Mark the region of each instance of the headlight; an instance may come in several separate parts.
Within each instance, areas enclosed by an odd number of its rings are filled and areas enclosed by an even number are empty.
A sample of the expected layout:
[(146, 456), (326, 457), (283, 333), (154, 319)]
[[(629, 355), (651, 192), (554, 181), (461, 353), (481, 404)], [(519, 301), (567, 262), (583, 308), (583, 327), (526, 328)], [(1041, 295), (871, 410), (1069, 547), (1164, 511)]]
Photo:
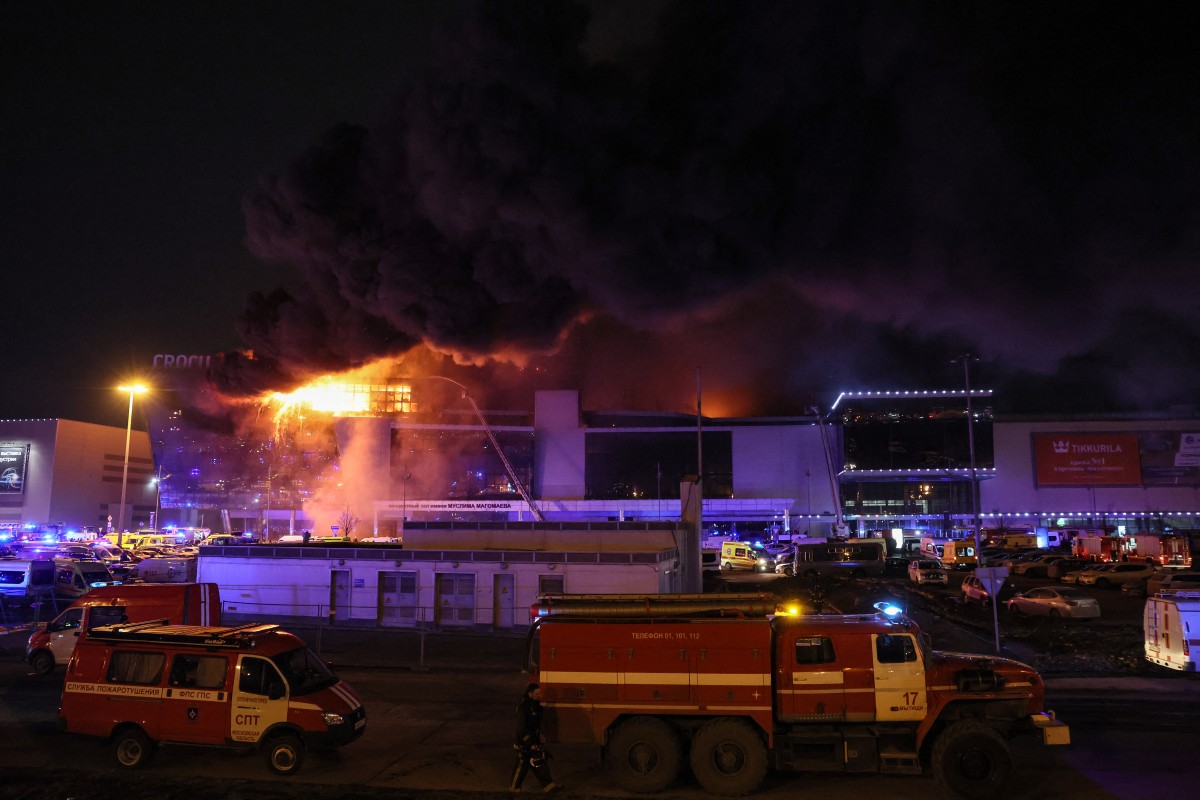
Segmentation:
[(331, 727), (340, 725), (344, 723), (344, 719), (342, 715), (336, 713), (326, 712), (323, 715), (324, 722)]

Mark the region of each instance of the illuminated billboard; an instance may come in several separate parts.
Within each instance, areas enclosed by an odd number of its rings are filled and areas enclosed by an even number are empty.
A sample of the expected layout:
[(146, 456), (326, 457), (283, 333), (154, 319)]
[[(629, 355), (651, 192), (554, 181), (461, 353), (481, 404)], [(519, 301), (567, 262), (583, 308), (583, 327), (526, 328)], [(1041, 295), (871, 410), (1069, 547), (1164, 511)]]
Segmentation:
[(1035, 478), (1038, 486), (1137, 486), (1200, 485), (1200, 433), (1157, 430), (1135, 432), (1076, 432), (1036, 433), (1032, 435)]
[(26, 476), (26, 466), (28, 461), (29, 443), (0, 443), (0, 496), (23, 494)]
[(1039, 486), (1132, 486), (1141, 484), (1140, 450), (1137, 435), (1122, 433), (1071, 433), (1041, 433), (1033, 435), (1036, 480)]

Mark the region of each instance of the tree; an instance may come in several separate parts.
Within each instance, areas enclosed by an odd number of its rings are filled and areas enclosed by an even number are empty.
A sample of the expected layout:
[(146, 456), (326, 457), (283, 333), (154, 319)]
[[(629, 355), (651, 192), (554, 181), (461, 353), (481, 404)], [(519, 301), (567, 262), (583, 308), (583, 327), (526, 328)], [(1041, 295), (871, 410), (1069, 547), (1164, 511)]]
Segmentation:
[(337, 519), (339, 527), (339, 532), (341, 536), (350, 537), (359, 522), (361, 521), (359, 517), (355, 515), (348, 505), (340, 514)]

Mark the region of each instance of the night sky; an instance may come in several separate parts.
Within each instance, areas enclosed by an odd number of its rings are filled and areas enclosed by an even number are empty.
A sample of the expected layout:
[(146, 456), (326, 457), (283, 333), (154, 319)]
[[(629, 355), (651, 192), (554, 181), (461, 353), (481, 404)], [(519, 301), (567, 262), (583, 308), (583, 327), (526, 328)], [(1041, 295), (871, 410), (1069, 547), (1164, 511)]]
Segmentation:
[(600, 3), (25, 3), (0, 6), (1, 260), (6, 347), (0, 353), (0, 419), (54, 416), (123, 425), (126, 399), (112, 388), (162, 353), (224, 353), (210, 377), (230, 397), (290, 387), (311, 377), (392, 358), (394, 374), (452, 373), (494, 404), (528, 404), (532, 388), (580, 388), (586, 407), (693, 411), (699, 367), (706, 414), (789, 414), (832, 401), (838, 390), (960, 388), (964, 376), (952, 357), (974, 353), (972, 385), (997, 389), (996, 408), (1016, 412), (1162, 411), (1200, 398), (1200, 201), (1200, 71), (1189, 29), (1167, 11), (1113, 4), (1013, 8), (976, 4), (604, 2)]

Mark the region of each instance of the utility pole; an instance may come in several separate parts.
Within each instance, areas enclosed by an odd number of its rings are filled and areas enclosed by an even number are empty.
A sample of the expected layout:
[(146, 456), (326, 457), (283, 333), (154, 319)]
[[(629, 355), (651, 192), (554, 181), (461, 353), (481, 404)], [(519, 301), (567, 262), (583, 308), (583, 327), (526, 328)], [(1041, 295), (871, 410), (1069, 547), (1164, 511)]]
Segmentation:
[(969, 365), (975, 358), (968, 352), (953, 361), (962, 361), (963, 367), (968, 429), (968, 439), (971, 481), (971, 508), (977, 564), (976, 575), (985, 585), (991, 598), (994, 634), (994, 646), (997, 656), (1001, 653), (998, 619), (999, 594), (1009, 571), (1005, 568), (986, 568), (981, 546), (980, 518), (981, 514), (974, 434), (972, 399)]

